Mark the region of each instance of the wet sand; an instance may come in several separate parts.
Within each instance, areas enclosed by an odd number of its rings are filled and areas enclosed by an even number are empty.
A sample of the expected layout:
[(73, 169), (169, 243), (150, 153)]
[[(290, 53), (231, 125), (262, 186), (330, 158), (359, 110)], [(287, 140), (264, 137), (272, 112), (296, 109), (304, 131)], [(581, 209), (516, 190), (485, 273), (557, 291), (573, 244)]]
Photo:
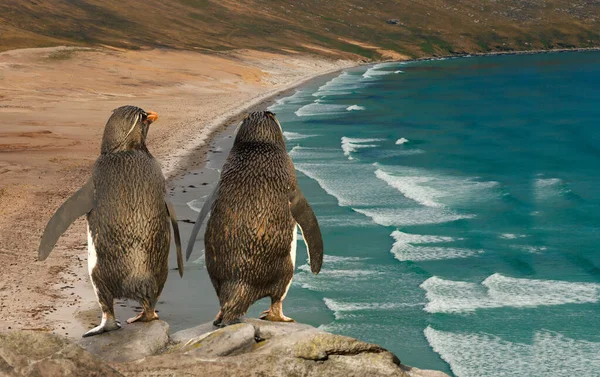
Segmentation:
[[(280, 55), (246, 50), (212, 55), (181, 51), (122, 51), (114, 49), (85, 49), (46, 48), (8, 51), (0, 54), (0, 189), (0, 265), (5, 266), (0, 273), (0, 331), (8, 329), (31, 329), (54, 332), (76, 338), (97, 323), (99, 312), (87, 274), (87, 251), (84, 219), (80, 219), (65, 233), (48, 259), (42, 263), (37, 261), (37, 246), (45, 224), (59, 205), (89, 178), (92, 165), (98, 154), (103, 129), (112, 109), (127, 103), (158, 112), (160, 117), (150, 130), (148, 144), (150, 151), (158, 158), (169, 181), (169, 192), (178, 193), (174, 199), (180, 220), (194, 220), (195, 216), (185, 202), (197, 198), (217, 177), (209, 170), (227, 153), (209, 152), (208, 141), (241, 113), (282, 91), (288, 90), (306, 80), (356, 64), (350, 61), (332, 61), (303, 55)], [(163, 294), (158, 309), (162, 317), (176, 326), (179, 320), (168, 313), (169, 297), (185, 297), (188, 316), (196, 316), (199, 323), (214, 315), (216, 300), (211, 286), (194, 263), (189, 263), (183, 280), (173, 270)], [(129, 316), (133, 305), (119, 301), (115, 306), (122, 321)], [(180, 221), (184, 248), (192, 224)], [(202, 157), (209, 153), (209, 161), (204, 167)], [(199, 295), (186, 297), (194, 289)], [(197, 259), (201, 253), (195, 252), (193, 258)]]

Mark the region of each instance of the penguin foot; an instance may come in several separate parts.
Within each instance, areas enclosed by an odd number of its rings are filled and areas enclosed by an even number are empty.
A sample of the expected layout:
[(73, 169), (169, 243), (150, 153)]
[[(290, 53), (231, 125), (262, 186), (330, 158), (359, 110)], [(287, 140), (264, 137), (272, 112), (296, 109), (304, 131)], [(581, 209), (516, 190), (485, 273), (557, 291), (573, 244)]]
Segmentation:
[(296, 322), (295, 320), (282, 314), (278, 316), (273, 314), (272, 314), (271, 310), (266, 310), (266, 311), (262, 313), (259, 317), (259, 319), (268, 321), (279, 322)]
[(103, 319), (100, 325), (92, 329), (85, 333), (82, 337), (88, 337), (98, 335), (107, 332), (120, 329), (121, 325), (119, 321), (114, 319), (110, 320)]
[(220, 323), (221, 324), (223, 317), (222, 310), (219, 310), (219, 311), (213, 322), (213, 326), (219, 327)]
[(213, 325), (219, 328), (223, 328), (228, 326), (240, 323), (242, 323), (242, 320), (239, 318), (227, 322), (221, 321), (217, 324), (214, 322), (218, 322), (215, 320), (213, 323)]
[(140, 313), (135, 317), (128, 319), (127, 322), (129, 324), (139, 321), (142, 322), (149, 322), (153, 320), (159, 319), (158, 315), (154, 310), (152, 315), (150, 315), (146, 314), (146, 311), (143, 311)]

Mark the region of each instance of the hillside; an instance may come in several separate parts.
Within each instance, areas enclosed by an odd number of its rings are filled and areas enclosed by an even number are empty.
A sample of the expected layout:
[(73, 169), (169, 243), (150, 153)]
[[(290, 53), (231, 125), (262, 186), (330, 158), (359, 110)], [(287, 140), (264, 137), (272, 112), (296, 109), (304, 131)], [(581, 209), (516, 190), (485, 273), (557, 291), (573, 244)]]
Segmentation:
[(600, 2), (596, 0), (493, 0), (489, 1), (469, 0), (242, 0), (177, 0), (166, 2), (155, 0), (110, 0), (34, 0), (0, 2), (0, 51), (18, 48), (62, 45), (107, 45), (132, 49), (152, 47), (219, 51), (243, 48), (288, 52), (311, 52), (327, 56), (361, 56), (368, 59), (393, 58), (399, 54), (416, 57), (459, 53), (600, 46)]

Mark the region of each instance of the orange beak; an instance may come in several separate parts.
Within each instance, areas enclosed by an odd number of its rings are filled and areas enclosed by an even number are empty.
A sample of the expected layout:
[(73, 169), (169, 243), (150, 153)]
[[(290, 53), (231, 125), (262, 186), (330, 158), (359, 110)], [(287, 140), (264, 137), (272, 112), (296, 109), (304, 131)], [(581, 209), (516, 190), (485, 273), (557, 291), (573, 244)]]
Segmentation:
[(155, 112), (151, 111), (147, 111), (147, 119), (150, 124), (157, 120), (158, 118), (158, 114)]

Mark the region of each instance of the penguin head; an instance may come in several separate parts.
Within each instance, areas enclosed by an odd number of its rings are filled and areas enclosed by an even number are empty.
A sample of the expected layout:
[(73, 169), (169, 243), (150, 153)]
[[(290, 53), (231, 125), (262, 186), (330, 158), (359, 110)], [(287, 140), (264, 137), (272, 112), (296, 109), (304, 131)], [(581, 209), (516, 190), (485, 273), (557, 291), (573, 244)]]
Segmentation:
[(135, 106), (123, 106), (114, 110), (105, 127), (104, 133), (102, 141), (101, 153), (112, 153), (130, 150), (147, 150), (145, 143), (146, 138), (150, 124), (158, 118), (158, 114), (151, 111), (147, 112), (140, 108)]
[(279, 145), (285, 148), (285, 143), (283, 137), (281, 125), (275, 116), (275, 114), (269, 111), (261, 111), (248, 114), (242, 121), (238, 127), (234, 145), (249, 142), (259, 142)]

